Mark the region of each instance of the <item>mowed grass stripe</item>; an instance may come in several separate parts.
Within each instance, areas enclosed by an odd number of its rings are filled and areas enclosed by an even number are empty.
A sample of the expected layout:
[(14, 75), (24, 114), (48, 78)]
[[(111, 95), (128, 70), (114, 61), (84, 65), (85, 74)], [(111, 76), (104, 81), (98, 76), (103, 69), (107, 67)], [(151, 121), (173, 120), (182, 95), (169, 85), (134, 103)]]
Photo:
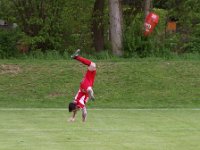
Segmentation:
[[(81, 129), (78, 131), (87, 132), (95, 131), (106, 132), (157, 132), (170, 131), (168, 132), (183, 131), (194, 132), (198, 131), (199, 133), (200, 129), (188, 128), (178, 128), (164, 129), (160, 130), (162, 129), (147, 129), (149, 130), (143, 129), (131, 129), (127, 130), (126, 128), (126, 130), (122, 129), (107, 129), (93, 128), (90, 128), (86, 129)], [(63, 129), (56, 128), (48, 129), (43, 128), (45, 129), (19, 129), (13, 128), (15, 129), (0, 129), (0, 131), (15, 132), (15, 133), (18, 132), (59, 132), (57, 131), (62, 132), (73, 132), (78, 130), (76, 129), (69, 129), (71, 130)]]
[[(140, 108), (142, 109), (138, 108), (124, 108), (126, 109), (120, 108), (89, 108), (86, 110), (100, 111), (104, 110), (113, 111), (125, 111), (129, 110), (134, 111), (155, 111), (153, 110), (162, 111), (177, 110), (195, 110), (200, 111), (200, 108)], [(67, 109), (63, 108), (0, 108), (0, 111), (34, 111), (32, 110), (37, 111), (65, 111), (69, 109), (65, 108)]]
[(199, 139), (200, 135), (200, 111), (186, 110), (158, 110), (144, 111), (132, 109), (130, 110), (120, 109), (113, 111), (113, 109), (107, 110), (102, 109), (96, 111), (92, 109), (88, 110), (88, 116), (86, 124), (81, 122), (81, 112), (78, 113), (76, 122), (72, 123), (66, 122), (70, 115), (67, 110), (61, 111), (58, 109), (54, 110), (38, 109), (39, 111), (32, 109), (27, 110), (0, 111), (0, 149), (7, 150), (36, 150), (34, 149), (43, 150), (61, 150), (65, 149), (76, 150), (120, 150), (124, 149), (129, 150), (191, 150), (200, 149)]

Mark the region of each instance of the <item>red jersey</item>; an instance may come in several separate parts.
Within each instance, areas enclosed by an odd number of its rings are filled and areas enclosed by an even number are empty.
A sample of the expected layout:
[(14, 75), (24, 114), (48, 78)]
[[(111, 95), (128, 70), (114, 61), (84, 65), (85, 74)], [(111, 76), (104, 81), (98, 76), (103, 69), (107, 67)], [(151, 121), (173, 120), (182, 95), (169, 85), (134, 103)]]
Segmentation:
[(88, 87), (93, 87), (94, 82), (96, 73), (96, 70), (92, 71), (88, 70), (87, 71), (83, 79), (80, 84), (80, 88), (86, 92)]
[(94, 82), (96, 73), (96, 70), (92, 71), (88, 70), (87, 71), (83, 79), (80, 84), (80, 88), (75, 97), (74, 103), (75, 102), (77, 104), (78, 108), (84, 108), (89, 98), (87, 91), (88, 87), (93, 87)]
[(76, 94), (74, 102), (76, 103), (78, 108), (82, 108), (81, 109), (85, 107), (85, 105), (87, 102), (89, 98), (87, 93), (81, 91), (83, 90), (79, 89), (78, 93)]

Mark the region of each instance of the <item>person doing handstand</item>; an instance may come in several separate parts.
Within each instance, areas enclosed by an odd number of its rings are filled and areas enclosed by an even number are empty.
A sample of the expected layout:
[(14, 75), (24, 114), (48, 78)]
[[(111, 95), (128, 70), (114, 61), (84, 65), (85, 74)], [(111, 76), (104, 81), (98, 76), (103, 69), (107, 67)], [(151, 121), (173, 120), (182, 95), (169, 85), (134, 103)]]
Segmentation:
[(93, 62), (85, 58), (80, 56), (79, 53), (80, 53), (80, 49), (79, 49), (70, 57), (88, 66), (87, 72), (86, 73), (80, 84), (79, 90), (78, 91), (73, 101), (69, 103), (68, 110), (69, 108), (69, 112), (72, 112), (72, 115), (69, 120), (70, 122), (74, 122), (75, 120), (76, 115), (78, 110), (82, 110), (82, 121), (85, 122), (86, 120), (87, 114), (86, 103), (87, 103), (89, 99), (93, 100), (95, 99), (93, 90), (93, 86), (95, 78), (96, 72), (96, 64)]

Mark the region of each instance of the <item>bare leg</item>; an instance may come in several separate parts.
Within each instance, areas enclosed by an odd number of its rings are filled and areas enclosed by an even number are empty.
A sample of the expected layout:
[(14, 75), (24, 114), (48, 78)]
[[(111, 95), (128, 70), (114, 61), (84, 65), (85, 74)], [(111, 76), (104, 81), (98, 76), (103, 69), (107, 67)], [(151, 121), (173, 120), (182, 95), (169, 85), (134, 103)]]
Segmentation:
[(94, 93), (92, 87), (88, 87), (87, 92), (91, 101), (92, 99), (94, 101), (95, 100)]
[(74, 54), (71, 55), (71, 58), (75, 59), (88, 66), (90, 66), (91, 62), (91, 61), (85, 58), (80, 56), (79, 53), (80, 53), (80, 49), (79, 49), (75, 51)]
[(85, 106), (82, 110), (82, 121), (85, 122), (87, 117), (87, 111)]
[(69, 119), (68, 121), (70, 122), (74, 122), (76, 117), (77, 111), (78, 110), (74, 110), (72, 113), (72, 115)]
[[(88, 66), (88, 71), (94, 72), (95, 70), (96, 72), (96, 64), (93, 62), (87, 59), (80, 56), (79, 57), (80, 49), (76, 50), (75, 53), (71, 56), (74, 60), (75, 59)], [(92, 88), (92, 84), (91, 86), (87, 88), (87, 92), (89, 96), (90, 99), (92, 100), (96, 99), (94, 97), (94, 93)], [(93, 80), (92, 82), (94, 82), (94, 78), (95, 75), (92, 77), (93, 78), (88, 80)], [(87, 72), (86, 75), (87, 77)]]

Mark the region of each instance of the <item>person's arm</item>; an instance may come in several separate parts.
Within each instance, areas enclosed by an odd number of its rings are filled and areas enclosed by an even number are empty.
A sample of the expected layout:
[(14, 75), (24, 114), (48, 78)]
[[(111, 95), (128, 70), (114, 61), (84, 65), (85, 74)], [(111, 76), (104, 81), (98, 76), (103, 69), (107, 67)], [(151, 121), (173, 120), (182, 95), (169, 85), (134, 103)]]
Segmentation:
[(87, 110), (85, 106), (82, 110), (82, 121), (85, 122), (87, 117)]
[(74, 122), (75, 121), (76, 113), (77, 115), (77, 110), (74, 110), (72, 113), (72, 115), (70, 119), (69, 118), (69, 122)]

